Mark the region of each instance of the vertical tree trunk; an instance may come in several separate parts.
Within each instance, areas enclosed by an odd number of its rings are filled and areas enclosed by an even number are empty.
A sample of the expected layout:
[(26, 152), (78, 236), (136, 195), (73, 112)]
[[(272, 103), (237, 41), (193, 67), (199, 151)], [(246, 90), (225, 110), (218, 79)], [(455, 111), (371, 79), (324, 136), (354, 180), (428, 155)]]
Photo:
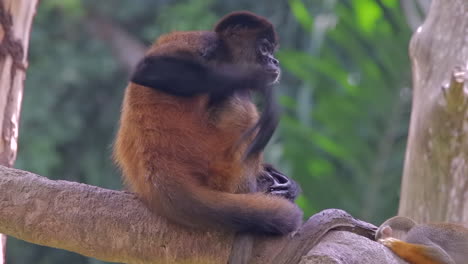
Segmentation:
[(413, 104), (410, 128), (402, 186), (399, 214), (411, 217), (418, 221), (424, 222), (431, 221), (468, 221), (468, 84), (468, 0), (433, 0), (427, 19), (413, 36), (410, 47), (413, 70)]
[[(25, 77), (25, 70), (27, 66), (26, 56), (32, 20), (36, 10), (37, 0), (0, 0), (0, 164), (12, 167), (16, 158), (18, 134), (18, 130), (20, 109), (23, 91), (23, 84)], [(0, 264), (6, 263), (6, 236), (0, 234)]]

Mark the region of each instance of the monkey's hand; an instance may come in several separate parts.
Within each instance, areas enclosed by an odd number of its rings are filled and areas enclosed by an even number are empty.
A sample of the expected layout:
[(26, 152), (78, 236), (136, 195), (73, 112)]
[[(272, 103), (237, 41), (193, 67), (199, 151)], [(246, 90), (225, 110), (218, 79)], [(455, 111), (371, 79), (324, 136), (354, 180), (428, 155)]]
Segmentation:
[(281, 196), (293, 202), (299, 194), (301, 190), (298, 184), (287, 176), (275, 169), (272, 165), (268, 164), (264, 164), (264, 170), (257, 178), (257, 187), (258, 191), (273, 195)]

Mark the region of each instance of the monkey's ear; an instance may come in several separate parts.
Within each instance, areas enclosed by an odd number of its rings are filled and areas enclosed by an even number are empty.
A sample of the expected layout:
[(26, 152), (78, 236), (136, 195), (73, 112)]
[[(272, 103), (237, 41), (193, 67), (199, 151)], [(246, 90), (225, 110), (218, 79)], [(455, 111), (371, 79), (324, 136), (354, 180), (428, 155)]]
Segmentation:
[(391, 227), (387, 225), (388, 226), (384, 226), (381, 231), (382, 238), (387, 238), (392, 236), (393, 235), (393, 231)]
[(222, 34), (227, 32), (241, 30), (246, 29), (257, 30), (263, 32), (269, 40), (273, 43), (277, 43), (277, 38), (276, 33), (272, 24), (265, 18), (248, 11), (237, 11), (228, 14), (219, 20), (214, 29), (215, 33), (220, 33)]

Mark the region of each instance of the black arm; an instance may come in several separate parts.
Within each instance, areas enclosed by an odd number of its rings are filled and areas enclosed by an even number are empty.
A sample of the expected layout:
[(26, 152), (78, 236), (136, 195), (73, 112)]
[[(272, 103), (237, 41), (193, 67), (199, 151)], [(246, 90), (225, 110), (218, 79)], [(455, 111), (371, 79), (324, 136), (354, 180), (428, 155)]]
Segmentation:
[(153, 88), (176, 96), (189, 97), (204, 94), (209, 94), (216, 98), (221, 97), (229, 96), (236, 90), (249, 88), (254, 90), (260, 83), (253, 74), (234, 67), (227, 66), (220, 68), (209, 67), (189, 58), (185, 59), (167, 56), (148, 56), (138, 63), (135, 71), (131, 77), (131, 81), (137, 84)]

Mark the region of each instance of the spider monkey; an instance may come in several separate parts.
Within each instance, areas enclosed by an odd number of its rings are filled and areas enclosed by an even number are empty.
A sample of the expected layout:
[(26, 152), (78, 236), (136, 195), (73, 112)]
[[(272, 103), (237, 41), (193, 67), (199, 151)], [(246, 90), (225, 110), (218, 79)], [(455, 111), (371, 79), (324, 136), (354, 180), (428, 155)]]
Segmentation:
[[(301, 222), (302, 212), (293, 202), (299, 191), (297, 184), (271, 166), (263, 163), (262, 152), (276, 127), (278, 120), (272, 85), (277, 82), (280, 74), (279, 62), (273, 55), (278, 43), (277, 36), (272, 24), (266, 19), (246, 11), (241, 11), (225, 15), (215, 26), (213, 31), (174, 32), (160, 37), (152, 46), (137, 66), (125, 91), (120, 124), (114, 147), (114, 157), (117, 164), (122, 170), (125, 183), (154, 211), (172, 221), (191, 228), (220, 228), (240, 232), (276, 235), (282, 235), (296, 230)], [(263, 112), (260, 116), (251, 96), (254, 91), (264, 96), (265, 104)]]

